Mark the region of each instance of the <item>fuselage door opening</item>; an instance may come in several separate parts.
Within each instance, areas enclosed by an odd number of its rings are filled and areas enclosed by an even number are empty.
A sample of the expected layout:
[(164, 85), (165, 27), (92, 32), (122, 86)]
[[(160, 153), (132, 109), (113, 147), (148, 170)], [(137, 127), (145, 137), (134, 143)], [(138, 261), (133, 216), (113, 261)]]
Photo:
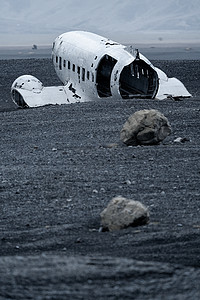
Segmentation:
[(108, 97), (112, 96), (111, 90), (111, 86), (110, 84), (112, 71), (114, 67), (117, 62), (117, 60), (112, 57), (108, 55), (104, 55), (101, 59), (98, 65), (96, 75), (97, 92), (99, 97), (101, 98)]

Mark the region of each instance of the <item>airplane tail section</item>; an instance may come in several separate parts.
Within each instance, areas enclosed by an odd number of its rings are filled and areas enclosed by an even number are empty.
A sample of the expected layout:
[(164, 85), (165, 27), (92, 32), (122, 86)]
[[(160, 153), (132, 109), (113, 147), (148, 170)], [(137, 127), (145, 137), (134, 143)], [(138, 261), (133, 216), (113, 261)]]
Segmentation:
[(155, 68), (158, 74), (159, 80), (159, 88), (155, 98), (161, 100), (168, 98), (174, 98), (172, 99), (183, 98), (188, 98), (193, 96), (188, 92), (186, 88), (182, 82), (176, 78), (168, 78), (166, 74), (164, 72), (157, 68)]

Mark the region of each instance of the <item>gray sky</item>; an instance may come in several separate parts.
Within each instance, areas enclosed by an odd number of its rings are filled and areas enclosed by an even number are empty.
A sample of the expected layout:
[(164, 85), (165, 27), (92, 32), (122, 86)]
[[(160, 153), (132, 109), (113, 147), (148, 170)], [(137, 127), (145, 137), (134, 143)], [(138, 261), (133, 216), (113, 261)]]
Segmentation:
[(0, 0), (0, 45), (19, 45), (19, 46), (36, 44), (41, 45), (50, 45), (55, 38), (62, 33), (71, 30), (85, 30), (94, 32), (118, 41), (124, 43), (131, 43), (138, 42), (142, 43), (173, 42), (200, 42), (200, 0), (100, 0), (4, 0)]

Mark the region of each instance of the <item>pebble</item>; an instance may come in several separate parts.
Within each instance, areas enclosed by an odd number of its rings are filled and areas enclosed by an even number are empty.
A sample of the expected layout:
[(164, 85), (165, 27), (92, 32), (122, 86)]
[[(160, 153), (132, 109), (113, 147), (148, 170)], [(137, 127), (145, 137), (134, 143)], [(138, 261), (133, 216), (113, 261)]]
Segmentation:
[(173, 141), (176, 143), (185, 143), (186, 141), (190, 141), (190, 139), (185, 137), (184, 138), (180, 137), (177, 138)]
[(124, 184), (131, 185), (131, 181), (130, 180), (126, 180), (124, 183)]
[(96, 194), (98, 194), (98, 192), (95, 188), (92, 192)]
[(67, 202), (71, 202), (72, 200), (72, 198), (70, 198), (66, 199)]

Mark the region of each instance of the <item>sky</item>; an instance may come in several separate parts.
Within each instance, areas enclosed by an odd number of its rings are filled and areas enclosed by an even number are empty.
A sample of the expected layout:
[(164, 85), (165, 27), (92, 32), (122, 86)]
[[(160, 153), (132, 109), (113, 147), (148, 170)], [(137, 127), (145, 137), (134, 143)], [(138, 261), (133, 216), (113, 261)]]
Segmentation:
[(200, 43), (200, 0), (0, 0), (0, 46), (20, 46), (37, 44), (38, 45), (51, 45), (55, 38), (62, 33), (73, 30), (79, 30), (90, 31), (101, 35), (122, 43)]

